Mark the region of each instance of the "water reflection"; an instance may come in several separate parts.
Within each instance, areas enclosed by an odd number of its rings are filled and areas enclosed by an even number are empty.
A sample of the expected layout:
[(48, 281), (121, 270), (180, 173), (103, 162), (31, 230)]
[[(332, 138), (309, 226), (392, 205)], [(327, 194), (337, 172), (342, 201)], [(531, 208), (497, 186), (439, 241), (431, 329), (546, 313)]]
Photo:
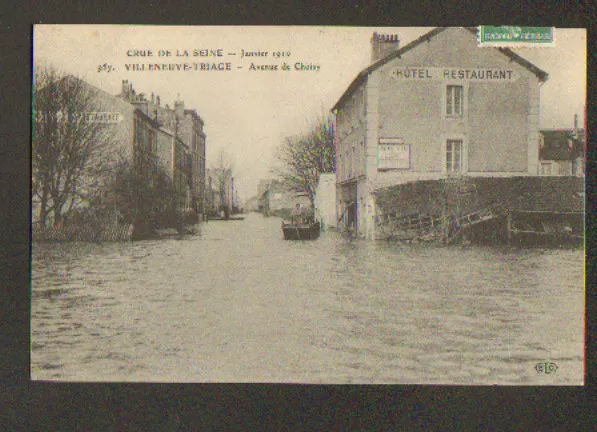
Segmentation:
[[(283, 242), (279, 219), (253, 214), (241, 222), (211, 222), (203, 226), (200, 235), (183, 239), (131, 243), (34, 245), (32, 280), (32, 378), (101, 381), (396, 383), (523, 384), (578, 384), (582, 382), (584, 286), (583, 251), (476, 247), (454, 248), (411, 246), (346, 239), (332, 232), (313, 242)], [(542, 360), (558, 361), (558, 374), (549, 377), (537, 375), (533, 365)]]

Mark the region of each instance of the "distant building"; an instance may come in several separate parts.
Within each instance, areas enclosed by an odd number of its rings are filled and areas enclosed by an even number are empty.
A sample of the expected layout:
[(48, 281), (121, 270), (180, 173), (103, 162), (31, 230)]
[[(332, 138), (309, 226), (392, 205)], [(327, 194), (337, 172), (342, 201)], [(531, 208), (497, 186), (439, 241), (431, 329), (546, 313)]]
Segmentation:
[(243, 206), (244, 211), (252, 212), (256, 212), (259, 211), (259, 199), (256, 195), (246, 200)]
[(269, 185), (275, 180), (271, 179), (260, 179), (258, 184), (258, 188), (257, 196), (262, 196), (264, 192), (268, 189)]
[[(180, 154), (178, 158), (177, 166), (184, 171), (185, 180), (190, 186), (190, 195), (188, 209), (192, 209), (202, 215), (205, 211), (205, 206), (203, 198), (205, 191), (205, 170), (206, 136), (203, 130), (204, 122), (195, 110), (185, 109), (183, 100), (176, 100), (172, 109), (169, 105), (162, 105), (159, 97), (152, 93), (149, 100), (143, 92), (137, 94), (129, 80), (123, 80), (121, 92), (118, 96), (135, 106), (164, 130), (164, 134), (173, 134), (178, 144), (171, 149), (171, 156)], [(166, 146), (160, 152), (165, 159), (171, 161), (165, 152)], [(181, 182), (182, 170), (177, 173), (177, 181)], [(177, 188), (182, 189), (183, 187), (180, 183)]]
[(267, 188), (263, 193), (261, 197), (263, 204), (263, 212), (265, 216), (273, 216), (288, 217), (290, 213), (296, 206), (298, 203), (301, 207), (310, 208), (310, 202), (306, 193), (288, 187), (282, 182), (278, 180), (271, 180), (268, 184)]
[(332, 109), (336, 116), (337, 208), (342, 227), (351, 229), (360, 236), (375, 238), (377, 208), (374, 192), (381, 188), (413, 182), (463, 176), (480, 177), (535, 176), (539, 174), (539, 88), (549, 75), (509, 49), (477, 47), (477, 29), (461, 28), (437, 28), (401, 48), (398, 35), (372, 34), (372, 64), (358, 74)]
[(184, 109), (184, 104), (181, 100), (178, 104), (178, 110), (183, 112), (181, 128), (181, 132), (182, 138), (189, 148), (191, 156), (192, 186), (192, 195), (196, 211), (203, 214), (204, 205), (203, 198), (205, 187), (206, 153), (206, 136), (203, 130), (204, 122), (195, 110), (188, 109)]
[(189, 211), (193, 209), (192, 190), (192, 185), (191, 154), (188, 148), (180, 138), (173, 132), (160, 126), (158, 138), (158, 161), (171, 178), (176, 195), (176, 207), (181, 211)]
[(273, 179), (260, 179), (258, 185), (257, 189), (258, 209), (257, 211), (262, 212), (264, 212), (264, 201), (265, 193)]
[(584, 129), (577, 128), (577, 118), (575, 115), (575, 127), (571, 129), (540, 130), (539, 150), (540, 168), (539, 174), (543, 176), (585, 176), (585, 136)]

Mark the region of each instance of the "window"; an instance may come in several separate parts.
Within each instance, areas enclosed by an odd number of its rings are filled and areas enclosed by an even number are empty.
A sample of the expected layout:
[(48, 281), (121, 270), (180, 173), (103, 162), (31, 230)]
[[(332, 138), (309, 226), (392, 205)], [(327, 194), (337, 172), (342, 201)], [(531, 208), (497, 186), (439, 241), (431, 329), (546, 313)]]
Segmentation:
[(462, 166), (463, 140), (447, 140), (446, 147), (446, 171), (449, 173), (455, 173), (462, 172)]
[(553, 162), (541, 162), (540, 167), (540, 175), (548, 176), (556, 174), (555, 165)]
[(463, 101), (463, 96), (464, 92), (463, 90), (463, 86), (455, 85), (448, 85), (446, 88), (446, 114), (450, 116), (463, 116), (464, 112)]

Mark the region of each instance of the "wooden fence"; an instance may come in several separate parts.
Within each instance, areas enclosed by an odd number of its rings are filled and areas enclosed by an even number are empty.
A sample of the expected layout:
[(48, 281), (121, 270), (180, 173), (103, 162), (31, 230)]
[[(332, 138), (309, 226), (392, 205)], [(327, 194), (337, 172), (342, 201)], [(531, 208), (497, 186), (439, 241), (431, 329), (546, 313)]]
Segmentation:
[(117, 241), (126, 241), (131, 240), (133, 229), (133, 225), (129, 224), (113, 223), (111, 224), (77, 225), (62, 225), (50, 227), (44, 227), (38, 224), (32, 225), (32, 237), (33, 241), (46, 242), (62, 242), (73, 241), (94, 242)]

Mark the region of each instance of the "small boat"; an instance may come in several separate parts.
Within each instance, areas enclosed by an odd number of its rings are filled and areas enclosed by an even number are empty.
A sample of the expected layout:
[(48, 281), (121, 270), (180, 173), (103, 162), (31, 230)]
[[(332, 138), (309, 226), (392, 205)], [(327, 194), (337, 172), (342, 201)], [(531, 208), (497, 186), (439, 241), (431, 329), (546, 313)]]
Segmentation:
[(220, 216), (209, 216), (208, 219), (210, 221), (241, 221), (245, 219), (245, 216), (241, 215), (232, 215), (227, 218)]
[(284, 221), (282, 223), (282, 228), (285, 240), (313, 240), (318, 238), (320, 234), (320, 223), (316, 221), (309, 223), (291, 223)]

